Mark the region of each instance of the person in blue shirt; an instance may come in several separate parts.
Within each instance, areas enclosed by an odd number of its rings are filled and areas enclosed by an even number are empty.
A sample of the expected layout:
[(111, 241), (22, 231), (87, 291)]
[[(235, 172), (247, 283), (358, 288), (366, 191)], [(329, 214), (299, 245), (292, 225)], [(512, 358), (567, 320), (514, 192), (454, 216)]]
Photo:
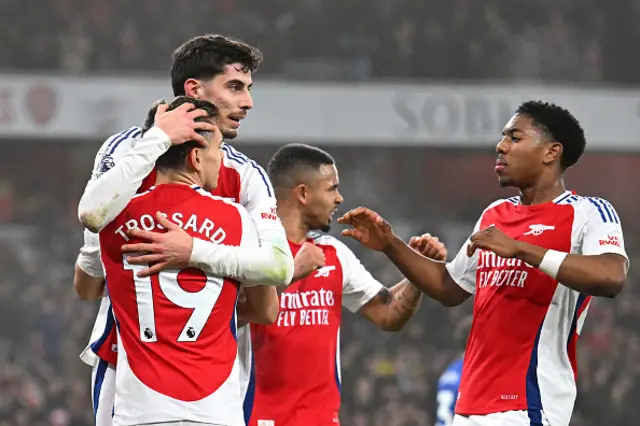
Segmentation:
[[(447, 367), (438, 380), (436, 399), (436, 421), (435, 426), (450, 426), (453, 421), (455, 410), (455, 406), (458, 395), (458, 390), (462, 373), (463, 359), (463, 355), (459, 354)], [(470, 316), (465, 318), (458, 324), (455, 335), (456, 340), (463, 342), (466, 341), (471, 324), (472, 318)]]

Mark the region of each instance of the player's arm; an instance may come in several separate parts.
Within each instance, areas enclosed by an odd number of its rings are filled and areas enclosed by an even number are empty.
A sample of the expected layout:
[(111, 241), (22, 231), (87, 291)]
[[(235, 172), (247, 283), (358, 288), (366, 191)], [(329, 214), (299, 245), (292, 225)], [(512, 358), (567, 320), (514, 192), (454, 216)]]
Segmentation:
[(233, 277), (243, 282), (266, 285), (285, 286), (291, 282), (294, 270), (294, 264), (293, 257), (280, 221), (274, 213), (275, 207), (270, 207), (276, 203), (269, 201), (265, 203), (248, 204), (247, 209), (258, 233), (260, 246), (253, 248), (226, 246), (200, 240), (194, 242), (189, 261), (190, 264), (199, 268), (210, 271), (215, 274)]
[(105, 282), (103, 278), (99, 277), (94, 277), (83, 271), (76, 263), (74, 274), (74, 288), (81, 300), (98, 300), (103, 296), (104, 292)]
[[(242, 175), (240, 199), (240, 203), (245, 207), (258, 234), (259, 248), (250, 251), (240, 247), (234, 251), (227, 247), (223, 247), (223, 252), (217, 253), (210, 247), (194, 246), (191, 256), (191, 261), (195, 263), (206, 263), (212, 265), (218, 263), (225, 268), (222, 272), (226, 273), (244, 282), (284, 286), (291, 282), (294, 271), (294, 262), (285, 231), (276, 213), (276, 200), (273, 188), (264, 169), (252, 160), (245, 157), (241, 159), (246, 162)], [(236, 157), (243, 154), (235, 153)], [(229, 253), (225, 254), (226, 249)]]
[(83, 225), (92, 232), (98, 233), (111, 222), (116, 216), (120, 214), (135, 194), (146, 176), (153, 170), (156, 160), (171, 146), (171, 142), (167, 135), (160, 128), (154, 127), (147, 132), (142, 139), (136, 142), (130, 150), (120, 157), (117, 163), (97, 179), (89, 182), (81, 198), (78, 208), (78, 216)]
[[(422, 292), (407, 279), (404, 279), (391, 288), (381, 287), (378, 294), (359, 309), (358, 313), (368, 319), (380, 328), (386, 331), (398, 331), (402, 329), (419, 308), (422, 296)], [(440, 261), (446, 260), (446, 248), (436, 237), (426, 234), (421, 237), (413, 237), (410, 243), (411, 247), (429, 258)]]
[(252, 320), (252, 314), (250, 306), (249, 306), (244, 292), (244, 288), (241, 287), (239, 291), (236, 307), (237, 319), (237, 327), (240, 328), (244, 326)]
[(168, 232), (164, 234), (147, 232), (137, 229), (130, 232), (132, 236), (148, 243), (125, 245), (122, 251), (131, 253), (146, 252), (151, 254), (130, 259), (130, 262), (136, 264), (155, 263), (155, 265), (141, 272), (141, 276), (147, 276), (169, 267), (182, 267), (192, 266), (214, 275), (230, 277), (245, 283), (281, 286), (287, 286), (291, 281), (294, 270), (294, 260), (283, 228), (275, 212), (276, 203), (271, 186), (266, 175), (260, 166), (256, 165), (243, 177), (242, 186), (241, 203), (246, 209), (257, 231), (260, 247), (228, 246), (193, 238), (180, 228), (164, 219), (158, 218), (162, 226), (168, 225)]
[(105, 283), (103, 275), (103, 270), (100, 255), (98, 236), (85, 229), (84, 232), (84, 245), (81, 249), (75, 265), (73, 284), (76, 292), (82, 300), (97, 300), (103, 296)]
[(383, 252), (409, 281), (423, 293), (445, 306), (452, 307), (460, 305), (475, 293), (475, 272), (474, 265), (477, 265), (477, 257), (475, 262), (467, 257), (464, 248), (460, 251), (454, 260), (448, 264), (430, 259), (415, 251), (400, 238), (394, 235), (390, 245)]
[[(84, 244), (77, 259), (74, 269), (74, 276), (73, 283), (75, 291), (82, 300), (94, 300), (100, 298), (104, 291), (104, 283), (102, 263), (100, 258), (99, 239), (98, 235), (84, 228)], [(129, 150), (141, 131), (139, 127), (131, 127), (107, 139), (99, 150), (94, 161), (94, 165), (87, 188), (118, 163), (120, 158)]]
[(250, 250), (240, 247), (220, 245), (201, 240), (194, 240), (192, 249), (188, 259), (188, 264), (214, 274), (232, 277), (241, 281), (249, 283), (276, 286), (287, 286), (291, 281), (293, 274), (294, 264), (292, 255), (288, 246), (286, 248), (281, 244), (268, 244)]
[(343, 278), (343, 292), (342, 301), (344, 306), (352, 312), (356, 312), (368, 319), (379, 328), (385, 331), (399, 331), (406, 323), (417, 309), (421, 298), (421, 293), (408, 282), (404, 281), (389, 289), (375, 279), (359, 260), (352, 251), (338, 242), (336, 247), (342, 268)]
[(192, 237), (181, 228), (157, 212), (155, 221), (168, 231), (164, 233), (155, 233), (136, 228), (126, 232), (128, 236), (145, 242), (122, 245), (123, 253), (147, 253), (139, 256), (128, 257), (129, 264), (152, 265), (139, 272), (140, 277), (150, 276), (166, 269), (176, 268), (195, 267), (213, 275), (229, 277), (246, 283), (276, 286), (287, 286), (291, 280), (293, 269), (293, 258), (274, 247), (266, 248), (272, 253), (265, 253), (265, 247), (250, 248), (217, 244)]
[(338, 219), (339, 223), (354, 227), (342, 231), (343, 235), (352, 237), (364, 245), (372, 249), (383, 252), (412, 284), (429, 297), (438, 301), (445, 306), (458, 306), (475, 293), (475, 269), (477, 265), (477, 256), (468, 257), (464, 248), (460, 251), (454, 260), (446, 265), (442, 262), (432, 260), (415, 251), (393, 232), (391, 225), (375, 212), (363, 207), (358, 207)]
[(242, 321), (241, 326), (248, 322), (269, 325), (276, 321), (279, 311), (279, 301), (276, 288), (273, 286), (253, 285), (255, 286), (243, 286), (245, 299), (242, 303), (238, 300), (237, 311), (237, 315)]
[(617, 253), (604, 253), (596, 255), (567, 254), (563, 261), (561, 256), (552, 261), (560, 265), (555, 275), (556, 266), (552, 266), (548, 271), (541, 267), (544, 258), (550, 251), (546, 249), (526, 243), (519, 242), (516, 257), (548, 273), (562, 284), (579, 292), (594, 296), (613, 298), (617, 296), (626, 284), (627, 278), (628, 260), (624, 255)]
[(614, 208), (606, 201), (600, 199), (598, 208), (591, 204), (582, 204), (582, 210), (576, 210), (576, 220), (584, 220), (585, 224), (580, 237), (581, 254), (569, 254), (547, 249), (524, 242), (512, 240), (494, 228), (488, 230), (471, 246), (482, 248), (486, 240), (497, 245), (496, 240), (504, 240), (506, 246), (512, 245), (514, 253), (512, 257), (516, 257), (550, 275), (560, 283), (576, 291), (590, 295), (613, 298), (618, 295), (626, 283), (629, 260), (625, 251), (623, 234), (619, 218)]
[(379, 328), (385, 331), (398, 331), (402, 329), (418, 309), (420, 305), (422, 293), (406, 279), (389, 288), (381, 287), (376, 296), (374, 297), (357, 311), (360, 315), (366, 318)]
[(197, 134), (196, 130), (212, 130), (213, 126), (209, 123), (203, 122), (194, 122), (195, 118), (207, 114), (201, 110), (190, 110), (192, 104), (185, 104), (167, 113), (167, 105), (159, 105), (155, 118), (156, 125), (144, 134), (143, 138), (136, 142), (130, 150), (123, 155), (116, 164), (97, 179), (90, 181), (81, 198), (78, 209), (78, 216), (83, 225), (93, 232), (99, 232), (115, 218), (126, 206), (137, 191), (145, 177), (153, 170), (156, 160), (169, 149), (172, 144), (179, 144), (191, 140), (206, 143), (201, 135)]
[[(256, 285), (245, 283), (241, 287), (237, 308), (237, 313), (243, 322), (251, 322), (261, 324), (271, 324), (276, 321), (279, 310), (279, 301), (277, 291), (274, 286)], [(259, 248), (259, 239), (257, 230), (254, 223), (246, 210), (242, 207), (238, 205), (241, 216), (243, 231), (242, 238), (240, 246), (248, 250)]]

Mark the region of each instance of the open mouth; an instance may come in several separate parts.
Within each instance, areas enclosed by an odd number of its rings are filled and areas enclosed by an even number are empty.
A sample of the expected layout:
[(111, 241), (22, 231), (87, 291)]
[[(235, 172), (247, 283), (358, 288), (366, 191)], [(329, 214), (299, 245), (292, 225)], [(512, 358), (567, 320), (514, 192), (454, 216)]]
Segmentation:
[(234, 127), (238, 127), (240, 126), (240, 122), (246, 117), (243, 116), (228, 116), (229, 120), (236, 126)]

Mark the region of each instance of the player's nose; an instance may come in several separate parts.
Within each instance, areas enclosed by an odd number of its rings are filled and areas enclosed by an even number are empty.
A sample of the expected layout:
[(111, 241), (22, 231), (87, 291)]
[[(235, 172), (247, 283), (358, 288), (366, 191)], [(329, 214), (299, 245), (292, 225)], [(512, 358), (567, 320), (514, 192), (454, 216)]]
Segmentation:
[(507, 145), (508, 145), (505, 137), (503, 137), (496, 146), (496, 153), (500, 154), (504, 154), (506, 153), (508, 148)]
[(240, 108), (245, 111), (247, 111), (253, 108), (253, 99), (250, 92), (247, 91), (245, 95), (242, 99), (240, 103)]

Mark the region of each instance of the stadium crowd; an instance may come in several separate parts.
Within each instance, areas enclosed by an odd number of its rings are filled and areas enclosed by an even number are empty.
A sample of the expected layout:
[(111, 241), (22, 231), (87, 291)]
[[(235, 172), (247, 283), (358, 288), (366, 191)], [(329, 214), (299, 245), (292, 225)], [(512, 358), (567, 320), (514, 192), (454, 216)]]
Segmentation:
[(0, 4), (0, 37), (3, 41), (0, 57), (0, 68), (39, 70), (55, 68), (68, 73), (165, 70), (170, 51), (190, 36), (213, 31), (237, 36), (259, 46), (265, 54), (264, 74), (311, 79), (429, 78), (434, 79), (539, 79), (551, 81), (612, 82), (638, 82), (640, 78), (640, 60), (620, 46), (637, 44), (640, 34), (637, 23), (640, 17), (640, 3), (636, 0), (619, 0), (614, 8), (595, 0), (507, 1), (437, 0), (426, 2), (395, 0), (385, 2), (320, 0), (254, 2), (250, 0), (174, 1), (167, 0), (113, 1), (50, 0), (32, 8), (25, 8), (22, 2), (3, 0)]
[[(23, 142), (2, 145), (20, 158), (29, 158), (34, 170), (25, 177), (20, 165), (5, 156), (0, 158), (0, 293), (0, 426), (90, 426), (93, 421), (89, 391), (90, 369), (77, 358), (87, 340), (98, 305), (80, 301), (72, 289), (73, 264), (83, 238), (75, 214), (77, 199), (88, 176), (97, 143), (59, 145)], [(455, 309), (445, 309), (427, 299), (407, 329), (397, 334), (379, 332), (364, 320), (345, 311), (342, 335), (343, 398), (342, 423), (347, 426), (410, 426), (434, 424), (435, 382), (446, 365), (462, 351), (471, 302)], [(374, 148), (356, 168), (359, 148), (329, 148), (341, 168), (341, 187), (346, 199), (344, 209), (361, 204), (378, 208), (405, 237), (428, 230), (443, 237), (453, 257), (482, 208), (500, 193), (491, 170), (492, 156), (478, 152), (460, 156), (454, 151)], [(579, 394), (572, 426), (619, 426), (636, 424), (635, 405), (640, 393), (640, 339), (636, 330), (640, 315), (640, 297), (637, 273), (617, 300), (597, 300), (591, 308), (579, 347)], [(587, 177), (594, 166), (613, 177), (616, 166), (626, 161), (620, 156), (591, 156), (568, 175), (568, 183), (579, 182), (577, 190), (592, 193), (599, 190), (597, 179)], [(633, 220), (640, 213), (634, 205), (621, 203), (625, 196), (609, 196), (622, 217), (632, 263), (640, 259), (640, 230)], [(393, 285), (399, 277), (393, 267), (379, 255), (350, 243), (365, 265), (383, 282)], [(246, 153), (265, 164), (276, 146), (242, 146)], [(615, 181), (622, 195), (632, 190), (632, 181)], [(439, 164), (449, 165), (445, 171)]]

